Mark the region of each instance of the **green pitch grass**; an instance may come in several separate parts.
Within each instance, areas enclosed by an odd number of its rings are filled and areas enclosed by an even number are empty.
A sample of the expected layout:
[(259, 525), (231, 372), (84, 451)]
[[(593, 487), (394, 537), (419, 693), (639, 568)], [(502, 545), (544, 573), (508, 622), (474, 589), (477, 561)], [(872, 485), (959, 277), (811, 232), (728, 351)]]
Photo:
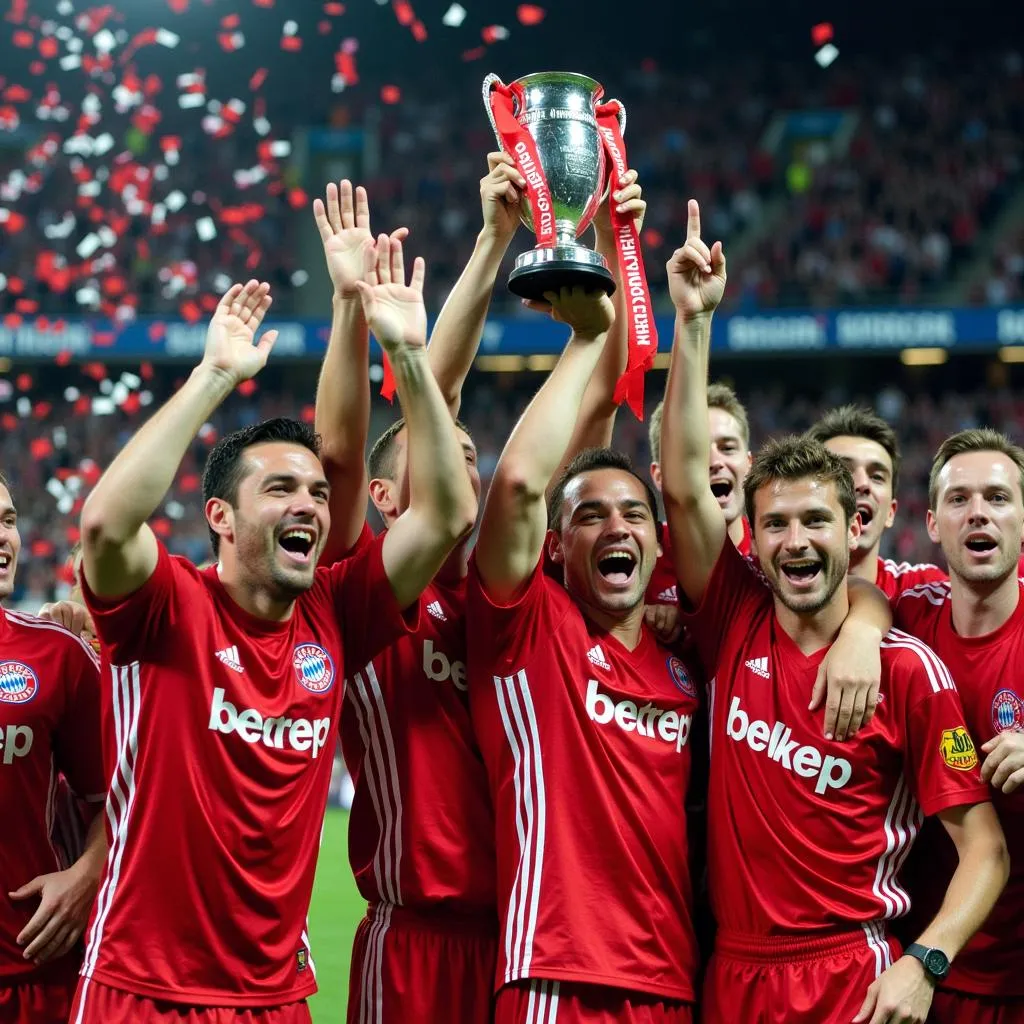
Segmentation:
[(357, 923), (365, 913), (366, 905), (357, 892), (347, 858), (348, 813), (331, 807), (327, 812), (310, 912), (310, 938), (320, 992), (309, 1001), (314, 1024), (345, 1024), (351, 946)]

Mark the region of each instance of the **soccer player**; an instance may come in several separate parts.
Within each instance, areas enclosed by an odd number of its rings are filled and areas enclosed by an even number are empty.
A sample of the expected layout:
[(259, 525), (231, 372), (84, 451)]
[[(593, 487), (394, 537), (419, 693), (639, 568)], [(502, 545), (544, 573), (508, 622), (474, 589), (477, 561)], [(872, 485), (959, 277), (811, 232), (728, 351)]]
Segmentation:
[[(420, 629), (396, 642), (351, 677), (342, 715), (342, 749), (355, 786), (348, 850), (359, 889), (370, 905), (353, 944), (348, 1021), (434, 1024), (441, 1006), (452, 1024), (488, 1024), (492, 1018), (497, 939), (494, 827), (487, 781), (470, 719), (466, 692), (465, 587), (469, 547), (458, 546), (421, 597)], [(431, 367), (453, 416), (459, 409), (463, 382), (475, 357), (500, 264), (519, 223), (522, 178), (508, 155), (491, 153), (488, 174), (479, 182), (484, 223), (469, 261), (439, 315), (428, 350)], [(354, 316), (333, 335), (323, 365), (317, 403), (317, 425), (323, 435), (326, 471), (336, 493), (361, 478), (366, 417), (359, 418), (364, 396), (349, 400), (344, 389), (366, 382), (366, 337)], [(345, 180), (314, 208), (335, 290), (335, 318), (349, 299), (364, 268), (361, 248), (370, 238), (368, 197)], [(408, 505), (408, 444), (404, 421), (398, 420), (374, 444), (368, 461), (370, 495), (388, 529)], [(475, 446), (463, 426), (456, 424), (471, 481), (479, 494)], [(636, 214), (640, 187), (630, 183), (617, 198)], [(598, 243), (614, 253), (614, 241), (598, 232)]]
[[(946, 439), (937, 451), (930, 474), (927, 522), (930, 538), (940, 544), (950, 569), (950, 581), (908, 589), (896, 606), (896, 623), (931, 646), (948, 666), (963, 700), (969, 730), (985, 756), (981, 768), (1006, 835), (1011, 867), (1009, 882), (993, 912), (954, 963), (951, 972), (937, 992), (931, 1018), (937, 1024), (1020, 1024), (1024, 1019), (1024, 945), (1021, 940), (1021, 920), (1024, 909), (1024, 602), (1017, 570), (1018, 553), (1024, 533), (1024, 451), (996, 431), (967, 429)], [(955, 865), (955, 852), (944, 835), (927, 835), (927, 857), (913, 857), (906, 876), (914, 896), (931, 910)]]
[[(727, 384), (716, 382), (708, 385), (709, 432), (711, 439), (709, 469), (713, 490), (725, 517), (728, 535), (742, 555), (750, 556), (750, 528), (743, 511), (743, 483), (751, 463), (749, 420), (745, 409), (733, 389)], [(661, 532), (661, 552), (646, 597), (648, 605), (678, 605), (678, 593), (668, 530), (664, 527)], [(664, 403), (660, 401), (651, 414), (648, 429), (651, 458), (650, 477), (660, 494), (662, 489), (661, 436)]]
[[(754, 548), (767, 584), (728, 542), (723, 517), (709, 480), (706, 393), (712, 315), (724, 292), (727, 266), (720, 242), (709, 248), (700, 238), (699, 205), (691, 199), (686, 243), (668, 261), (670, 291), (677, 313), (663, 424), (663, 490), (681, 591), (693, 613), (687, 617), (710, 679), (711, 767), (708, 801), (710, 894), (719, 928), (704, 990), (704, 1022), (815, 1020), (816, 1024), (924, 1022), (934, 988), (926, 964), (956, 955), (990, 911), (1006, 879), (1006, 848), (982, 779), (955, 688), (943, 664), (923, 643), (894, 630), (882, 640), (882, 701), (874, 718), (848, 745), (822, 740), (816, 714), (804, 703), (811, 679), (848, 611), (848, 559), (861, 530), (850, 475), (843, 463), (819, 443), (795, 438), (769, 443), (756, 456), (743, 488)], [(940, 912), (917, 939), (926, 963), (900, 952), (886, 932), (886, 921), (910, 909), (896, 874), (923, 814), (938, 816), (956, 844), (959, 862)]]
[(856, 547), (850, 557), (850, 573), (873, 583), (883, 591), (893, 604), (905, 590), (920, 584), (948, 579), (946, 573), (935, 565), (902, 563), (878, 557), (883, 533), (893, 525), (897, 509), (896, 495), (901, 457), (895, 432), (883, 419), (865, 406), (845, 405), (828, 412), (808, 430), (807, 436), (822, 443), (843, 460), (852, 475), (861, 530)]
[[(585, 390), (602, 353), (613, 314), (610, 298), (567, 289), (547, 295), (555, 316), (573, 329), (566, 349), (513, 431), (492, 478), (470, 571), (467, 597), (469, 700), (490, 786), (496, 819), (499, 952), (495, 1024), (589, 1021), (690, 1022), (697, 954), (691, 921), (684, 804), (689, 770), (689, 738), (697, 691), (685, 665), (657, 641), (643, 622), (643, 596), (657, 553), (656, 498), (624, 457), (608, 449), (587, 450), (568, 466), (546, 500), (545, 495), (572, 436)], [(543, 548), (563, 572), (564, 583), (544, 572)]]
[[(108, 803), (112, 828), (111, 847), (71, 1020), (75, 1024), (117, 1021), (287, 1024), (310, 1021), (305, 1000), (316, 988), (306, 923), (345, 676), (414, 625), (418, 598), (456, 543), (472, 528), (477, 508), (453, 426), (425, 359), (425, 331), (412, 331), (383, 286), (360, 286), (365, 318), (390, 357), (409, 428), (410, 500), (405, 519), (359, 553), (322, 570), (315, 567), (330, 528), (329, 491), (312, 429), (291, 419), (268, 420), (226, 436), (212, 449), (204, 471), (205, 512), (217, 563), (203, 571), (167, 553), (147, 525), (199, 428), (238, 384), (263, 369), (275, 332), (253, 341), (270, 303), (268, 286), (253, 281), (229, 289), (211, 320), (203, 359), (180, 390), (130, 439), (90, 494), (82, 511), (84, 594), (93, 615), (113, 693), (118, 762)], [(410, 288), (421, 295), (424, 267), (417, 259)]]
[[(36, 617), (0, 608), (0, 819), (4, 826), (0, 844), (0, 870), (5, 898), (0, 905), (0, 1020), (14, 1024), (66, 1024), (81, 957), (78, 943), (89, 917), (106, 854), (106, 840), (101, 810), (106, 784), (101, 753), (100, 691), (97, 661), (88, 646), (65, 629)], [(54, 809), (61, 772), (88, 808), (89, 826), (83, 851), (69, 867), (54, 842)], [(21, 545), (15, 504), (7, 480), (0, 474), (0, 602), (9, 598), (13, 591)]]

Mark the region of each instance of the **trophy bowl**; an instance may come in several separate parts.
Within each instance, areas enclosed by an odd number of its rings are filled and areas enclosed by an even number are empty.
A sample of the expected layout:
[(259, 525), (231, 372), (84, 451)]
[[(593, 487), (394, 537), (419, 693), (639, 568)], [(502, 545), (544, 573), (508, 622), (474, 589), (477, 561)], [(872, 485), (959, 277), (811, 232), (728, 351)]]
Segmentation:
[[(578, 241), (579, 236), (590, 224), (607, 190), (608, 177), (605, 152), (594, 111), (604, 91), (600, 83), (584, 75), (567, 72), (541, 72), (518, 78), (508, 88), (513, 98), (513, 115), (534, 141), (540, 166), (550, 197), (550, 210), (536, 210), (525, 192), (521, 218), (526, 227), (535, 231), (543, 218), (554, 217), (554, 244), (541, 244), (517, 257), (507, 285), (514, 294), (524, 298), (542, 300), (545, 292), (576, 286), (612, 294), (616, 285), (604, 257)], [(488, 75), (483, 84), (484, 102), (497, 139), (502, 144), (492, 108), (492, 90), (503, 85), (497, 75)], [(520, 166), (528, 178), (532, 169)]]

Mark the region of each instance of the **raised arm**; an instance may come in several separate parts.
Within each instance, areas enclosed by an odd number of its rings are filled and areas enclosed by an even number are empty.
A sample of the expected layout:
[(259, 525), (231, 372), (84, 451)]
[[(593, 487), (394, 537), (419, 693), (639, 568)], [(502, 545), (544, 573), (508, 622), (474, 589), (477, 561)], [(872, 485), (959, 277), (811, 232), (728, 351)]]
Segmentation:
[[(551, 479), (553, 484), (571, 460), (586, 448), (607, 446), (611, 444), (617, 407), (614, 398), (616, 385), (627, 364), (628, 316), (625, 290), (622, 283), (615, 238), (610, 219), (609, 204), (614, 202), (622, 213), (630, 214), (636, 220), (637, 230), (641, 229), (646, 207), (635, 170), (629, 170), (624, 179), (624, 187), (602, 203), (594, 220), (595, 236), (595, 249), (605, 257), (616, 282), (616, 290), (612, 298), (615, 314), (603, 351), (585, 392), (573, 434), (560, 465)], [(538, 308), (549, 309), (548, 304), (528, 304)]]
[[(973, 805), (953, 807), (937, 815), (956, 846), (959, 863), (948, 886), (940, 911), (916, 940), (919, 945), (941, 949), (951, 960), (960, 952), (990, 913), (1005, 885), (1009, 874), (1009, 858), (1002, 829), (991, 802)], [(892, 1020), (926, 1021), (934, 993), (935, 982), (927, 975), (921, 961), (905, 954), (883, 973), (869, 988), (864, 1004), (854, 1020), (855, 1024), (883, 1024)], [(901, 1016), (891, 1016), (901, 1007)]]
[(429, 366), (426, 350), (426, 314), (423, 301), (424, 260), (416, 257), (410, 283), (406, 286), (402, 243), (381, 235), (376, 250), (365, 248), (366, 278), (357, 284), (366, 320), (391, 361), (400, 405), (407, 425), (408, 441), (409, 507), (387, 531), (382, 550), (385, 570), (400, 606), (404, 609), (417, 600), (457, 543), (474, 529), (478, 504), (465, 463), (465, 456), (452, 418)]
[(164, 499), (181, 461), (203, 423), (240, 382), (254, 376), (264, 366), (278, 332), (269, 331), (254, 345), (255, 335), (271, 303), (268, 284), (251, 280), (244, 286), (235, 284), (222, 298), (209, 325), (203, 359), (180, 390), (136, 433), (107, 469), (87, 499), (82, 511), (83, 572), (90, 588), (98, 597), (115, 598), (135, 591), (147, 581), (156, 566), (158, 551), (156, 539), (146, 522)]
[(688, 226), (685, 244), (674, 252), (667, 265), (670, 293), (676, 310), (673, 345), (664, 401), (661, 456), (663, 493), (677, 577), (691, 605), (699, 602), (727, 537), (726, 521), (710, 487), (709, 466), (710, 439), (707, 394), (712, 316), (724, 293), (727, 266), (720, 241), (709, 250), (701, 238), (699, 204), (691, 199), (688, 205)]
[(437, 318), (428, 348), (429, 363), (452, 416), (456, 416), (461, 404), (461, 391), (478, 349), (500, 264), (514, 235), (520, 219), (521, 190), (526, 184), (510, 156), (502, 152), (488, 153), (489, 172), (479, 183), (484, 222), (470, 259)]
[[(367, 495), (365, 452), (370, 412), (370, 389), (368, 373), (369, 333), (356, 284), (364, 272), (364, 246), (373, 246), (367, 192), (361, 185), (354, 190), (350, 181), (342, 180), (339, 185), (327, 184), (325, 201), (314, 199), (313, 212), (323, 244), (326, 264), (333, 286), (331, 332), (318, 383), (316, 399), (315, 426), (322, 439), (321, 457), (330, 486), (331, 531), (320, 560), (330, 565), (357, 541), (365, 519)], [(391, 239), (403, 240), (409, 232), (404, 227), (392, 232)]]
[(605, 294), (586, 294), (579, 288), (546, 294), (557, 320), (569, 324), (573, 332), (559, 360), (514, 429), (499, 460), (489, 489), (475, 554), (480, 575), (490, 595), (500, 603), (510, 599), (535, 570), (542, 551), (547, 522), (545, 493), (570, 441), (587, 384), (600, 357), (614, 313), (612, 303)]

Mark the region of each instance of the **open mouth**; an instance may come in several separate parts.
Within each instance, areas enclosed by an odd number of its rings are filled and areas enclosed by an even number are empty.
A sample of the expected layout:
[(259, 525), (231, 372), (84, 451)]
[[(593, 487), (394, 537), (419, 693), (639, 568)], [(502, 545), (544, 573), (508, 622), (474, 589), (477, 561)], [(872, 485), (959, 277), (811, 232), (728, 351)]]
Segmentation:
[(314, 549), (315, 541), (315, 533), (308, 527), (291, 527), (282, 532), (278, 542), (281, 548), (287, 553), (291, 560), (304, 564), (308, 563)]
[(986, 554), (995, 550), (998, 546), (995, 540), (986, 536), (979, 535), (970, 537), (966, 540), (965, 544), (969, 551), (979, 554)]
[(874, 511), (872, 507), (866, 504), (858, 504), (856, 511), (861, 523), (862, 527), (868, 526), (872, 520), (874, 515)]
[(598, 560), (597, 565), (598, 570), (603, 579), (614, 586), (623, 586), (628, 584), (636, 571), (637, 560), (629, 551), (613, 551), (605, 554)]
[(711, 482), (710, 486), (713, 494), (720, 504), (724, 504), (729, 498), (733, 491), (733, 485), (731, 481), (727, 480), (717, 480)]
[(6, 572), (6, 571), (10, 566), (13, 560), (12, 555), (8, 552), (0, 552), (0, 573)]
[(780, 566), (782, 574), (793, 584), (799, 586), (806, 586), (815, 581), (822, 569), (822, 563), (816, 560), (805, 559), (791, 561)]

